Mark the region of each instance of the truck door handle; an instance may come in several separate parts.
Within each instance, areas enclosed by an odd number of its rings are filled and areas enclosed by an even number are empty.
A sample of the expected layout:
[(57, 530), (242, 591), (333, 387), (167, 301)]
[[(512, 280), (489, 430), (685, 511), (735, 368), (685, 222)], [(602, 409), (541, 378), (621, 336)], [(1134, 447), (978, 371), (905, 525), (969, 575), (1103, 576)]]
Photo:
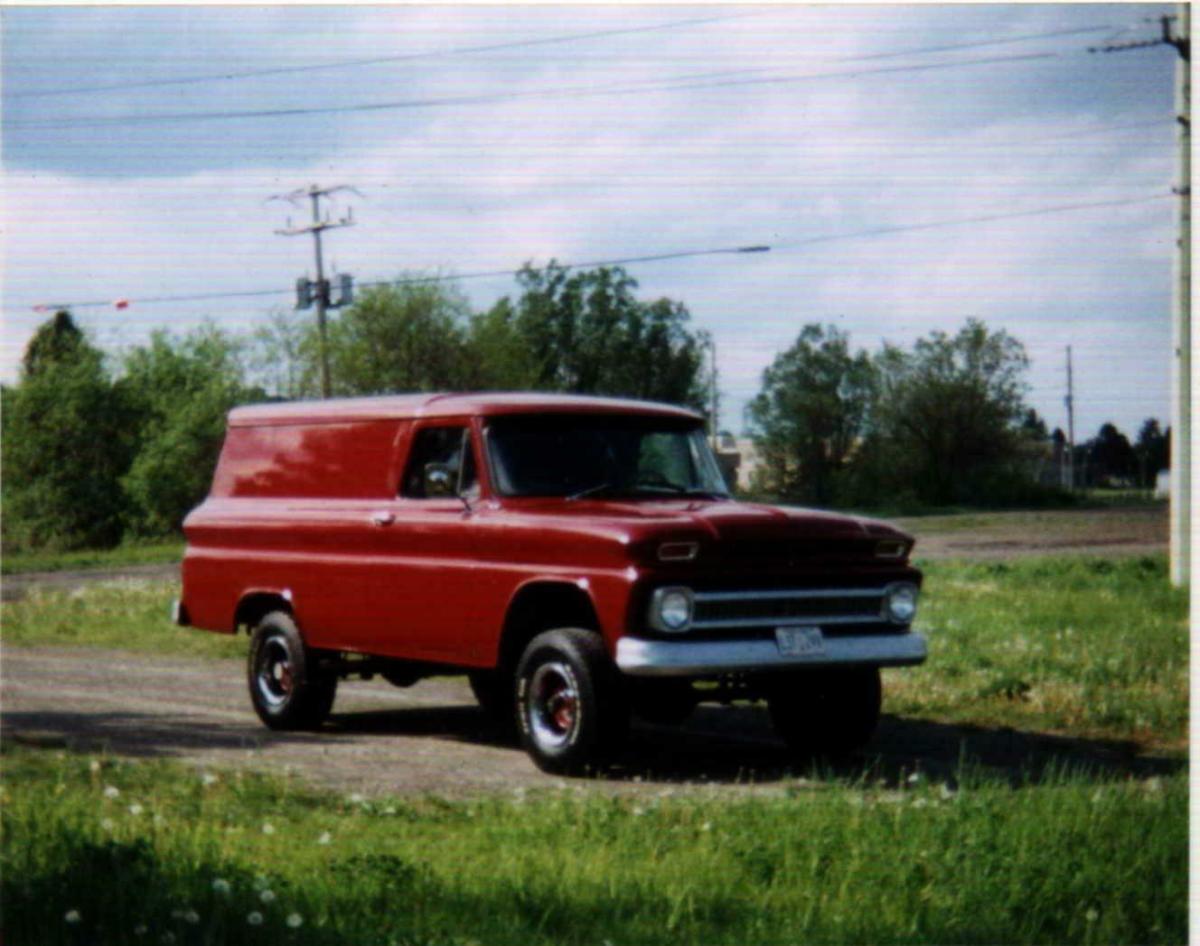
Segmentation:
[(387, 511), (379, 511), (371, 514), (371, 520), (374, 525), (379, 526), (384, 526), (392, 524), (395, 519), (395, 515)]

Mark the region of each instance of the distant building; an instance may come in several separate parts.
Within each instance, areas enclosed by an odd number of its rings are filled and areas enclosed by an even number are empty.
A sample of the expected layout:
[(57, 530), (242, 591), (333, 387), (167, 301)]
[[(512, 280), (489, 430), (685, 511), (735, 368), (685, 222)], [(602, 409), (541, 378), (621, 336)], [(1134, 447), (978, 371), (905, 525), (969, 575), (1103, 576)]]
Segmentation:
[(1154, 496), (1157, 499), (1170, 499), (1170, 469), (1165, 469), (1158, 472), (1155, 483)]
[(728, 485), (739, 490), (745, 490), (749, 488), (753, 475), (760, 465), (761, 461), (751, 438), (735, 438), (730, 432), (721, 432), (717, 437), (716, 452), (719, 465)]

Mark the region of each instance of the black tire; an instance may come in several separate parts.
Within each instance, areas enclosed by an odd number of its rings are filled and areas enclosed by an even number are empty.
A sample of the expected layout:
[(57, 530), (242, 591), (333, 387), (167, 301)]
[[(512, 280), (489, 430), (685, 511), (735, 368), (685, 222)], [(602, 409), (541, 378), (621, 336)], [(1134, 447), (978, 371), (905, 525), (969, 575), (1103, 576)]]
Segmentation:
[(336, 695), (337, 676), (317, 669), (311, 653), (304, 644), (293, 618), (285, 612), (275, 611), (267, 614), (259, 621), (252, 634), (247, 666), (247, 677), (251, 701), (258, 716), (267, 727), (277, 730), (297, 730), (318, 728), (329, 715)]
[(511, 722), (514, 717), (514, 707), (515, 695), (513, 678), (499, 671), (478, 670), (468, 673), (469, 685), (481, 709), (492, 720)]
[(803, 755), (843, 756), (860, 748), (869, 741), (878, 723), (883, 699), (879, 669), (867, 667), (791, 674), (773, 681), (767, 699), (770, 715), (775, 731), (796, 752)]
[(532, 639), (518, 663), (516, 693), (518, 726), (522, 745), (539, 768), (550, 773), (569, 774), (581, 773), (605, 760), (620, 746), (628, 730), (629, 710), (617, 669), (609, 657), (598, 633), (571, 628), (547, 631)]
[(662, 725), (679, 725), (691, 716), (697, 705), (696, 695), (690, 683), (685, 680), (652, 680), (642, 682), (634, 689), (632, 699), (633, 713), (646, 722)]

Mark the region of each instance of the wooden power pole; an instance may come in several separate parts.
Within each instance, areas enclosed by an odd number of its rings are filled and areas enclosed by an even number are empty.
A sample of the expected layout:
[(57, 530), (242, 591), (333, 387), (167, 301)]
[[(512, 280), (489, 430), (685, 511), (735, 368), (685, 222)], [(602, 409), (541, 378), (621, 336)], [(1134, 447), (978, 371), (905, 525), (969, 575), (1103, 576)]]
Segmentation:
[(1178, 197), (1178, 229), (1172, 314), (1172, 355), (1171, 368), (1172, 390), (1170, 482), (1170, 518), (1171, 582), (1177, 585), (1187, 584), (1190, 578), (1191, 506), (1191, 394), (1192, 390), (1190, 300), (1190, 4), (1179, 3), (1176, 14), (1159, 17), (1161, 32), (1158, 38), (1093, 48), (1092, 52), (1118, 52), (1164, 45), (1172, 46), (1178, 54), (1176, 70), (1176, 108), (1179, 176), (1175, 191)]

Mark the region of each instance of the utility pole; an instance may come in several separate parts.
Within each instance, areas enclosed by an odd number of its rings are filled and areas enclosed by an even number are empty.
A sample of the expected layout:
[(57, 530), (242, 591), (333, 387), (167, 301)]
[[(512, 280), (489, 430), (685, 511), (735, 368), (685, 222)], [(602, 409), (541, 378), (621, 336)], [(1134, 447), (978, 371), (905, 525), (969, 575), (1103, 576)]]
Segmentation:
[(351, 283), (343, 276), (341, 297), (335, 302), (331, 299), (330, 282), (325, 279), (321, 235), (324, 230), (353, 225), (352, 211), (348, 211), (346, 216), (338, 220), (331, 219), (328, 214), (321, 216), (320, 199), (342, 190), (358, 193), (354, 188), (344, 185), (322, 188), (314, 184), (289, 193), (272, 197), (296, 204), (306, 197), (311, 200), (312, 222), (309, 226), (292, 227), (289, 219), (287, 229), (274, 231), (279, 235), (291, 236), (311, 233), (314, 240), (316, 275), (315, 284), (302, 277), (297, 283), (297, 308), (306, 308), (315, 300), (318, 329), (322, 398), (331, 397), (331, 383), (328, 354), (326, 310), (350, 303)]
[(710, 335), (708, 340), (710, 352), (710, 393), (711, 415), (710, 426), (713, 452), (718, 450), (719, 427), (718, 420), (718, 394), (715, 338)]
[(1067, 362), (1067, 394), (1064, 400), (1068, 416), (1067, 467), (1068, 481), (1066, 485), (1068, 489), (1073, 491), (1076, 485), (1075, 464), (1074, 402), (1072, 352), (1071, 346), (1067, 346), (1066, 352)]
[(1172, 383), (1170, 515), (1171, 582), (1176, 585), (1187, 584), (1190, 576), (1191, 436), (1191, 358), (1190, 259), (1191, 255), (1190, 220), (1190, 4), (1178, 3), (1176, 14), (1158, 18), (1162, 34), (1155, 39), (1091, 48), (1091, 52), (1117, 52), (1164, 45), (1172, 46), (1178, 54), (1176, 66), (1176, 112), (1179, 178), (1174, 191), (1179, 196), (1177, 245), (1175, 259), (1171, 375)]

